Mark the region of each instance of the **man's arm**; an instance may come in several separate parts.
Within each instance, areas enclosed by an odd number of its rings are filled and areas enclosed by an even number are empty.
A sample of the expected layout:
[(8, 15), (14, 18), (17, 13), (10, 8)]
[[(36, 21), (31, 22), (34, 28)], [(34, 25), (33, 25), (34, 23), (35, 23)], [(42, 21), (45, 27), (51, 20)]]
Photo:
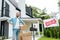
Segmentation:
[(25, 24), (23, 20), (21, 18), (20, 21), (23, 25)]

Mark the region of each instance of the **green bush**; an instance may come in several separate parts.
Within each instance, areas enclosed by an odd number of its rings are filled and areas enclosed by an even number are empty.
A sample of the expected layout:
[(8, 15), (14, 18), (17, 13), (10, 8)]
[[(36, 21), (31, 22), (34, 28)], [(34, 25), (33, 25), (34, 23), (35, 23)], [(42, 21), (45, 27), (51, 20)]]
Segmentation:
[(57, 38), (59, 38), (59, 32), (57, 32)]
[(50, 30), (49, 33), (49, 34), (52, 39), (52, 34)]
[(50, 37), (49, 29), (47, 29), (47, 37)]
[(54, 28), (49, 28), (44, 30), (44, 35), (48, 37), (59, 38), (60, 38), (60, 27), (52, 27)]
[(48, 37), (59, 38), (60, 38), (60, 19), (59, 22), (59, 26), (48, 28), (44, 28), (44, 35)]
[(45, 28), (44, 31), (44, 35), (47, 36), (47, 32)]

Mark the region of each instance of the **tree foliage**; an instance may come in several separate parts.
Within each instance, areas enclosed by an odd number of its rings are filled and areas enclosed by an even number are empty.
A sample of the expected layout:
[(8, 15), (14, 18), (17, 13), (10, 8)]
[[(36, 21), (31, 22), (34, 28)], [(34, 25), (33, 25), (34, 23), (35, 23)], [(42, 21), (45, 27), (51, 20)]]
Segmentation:
[(60, 0), (58, 3), (59, 7), (60, 5)]
[[(34, 17), (37, 18), (47, 19), (51, 17), (48, 15), (47, 15), (46, 10), (46, 8), (45, 8), (42, 10), (35, 7), (32, 7), (32, 12)], [(42, 16), (45, 15), (46, 15), (46, 16)]]

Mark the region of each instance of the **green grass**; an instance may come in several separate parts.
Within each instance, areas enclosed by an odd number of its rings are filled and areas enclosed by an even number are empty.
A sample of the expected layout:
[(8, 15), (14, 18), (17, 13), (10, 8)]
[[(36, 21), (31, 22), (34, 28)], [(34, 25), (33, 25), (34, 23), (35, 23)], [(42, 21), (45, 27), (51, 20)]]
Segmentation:
[(52, 38), (45, 37), (41, 37), (41, 38), (37, 40), (60, 40), (60, 39)]

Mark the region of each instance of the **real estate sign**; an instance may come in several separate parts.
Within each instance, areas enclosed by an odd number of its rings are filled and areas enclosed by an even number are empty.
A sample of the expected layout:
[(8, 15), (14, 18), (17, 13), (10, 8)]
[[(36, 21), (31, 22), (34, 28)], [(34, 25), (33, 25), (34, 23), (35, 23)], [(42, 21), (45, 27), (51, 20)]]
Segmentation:
[(50, 18), (52, 19), (48, 19), (44, 20), (44, 26), (45, 28), (52, 27), (59, 26), (58, 19), (54, 18)]

